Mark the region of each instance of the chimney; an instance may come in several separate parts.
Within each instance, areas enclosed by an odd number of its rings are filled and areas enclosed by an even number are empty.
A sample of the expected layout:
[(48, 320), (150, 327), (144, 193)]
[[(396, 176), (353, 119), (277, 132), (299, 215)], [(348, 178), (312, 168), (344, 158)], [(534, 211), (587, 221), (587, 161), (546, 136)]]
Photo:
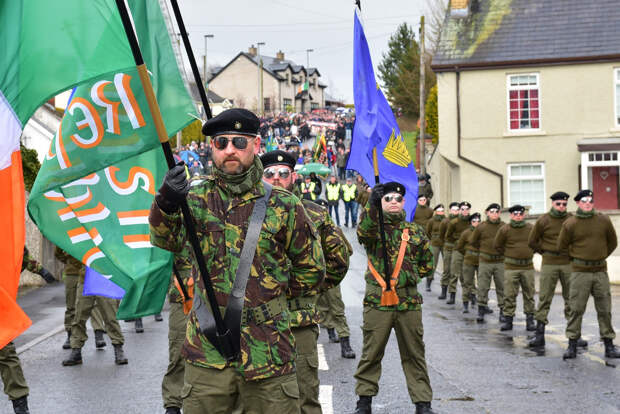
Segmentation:
[(460, 18), (464, 18), (468, 17), (469, 13), (469, 6), (470, 0), (450, 0), (450, 17), (459, 19)]
[(282, 61), (286, 58), (285, 57), (284, 53), (280, 50), (276, 53), (276, 59)]
[(252, 44), (249, 48), (248, 53), (253, 56), (257, 56), (257, 48)]

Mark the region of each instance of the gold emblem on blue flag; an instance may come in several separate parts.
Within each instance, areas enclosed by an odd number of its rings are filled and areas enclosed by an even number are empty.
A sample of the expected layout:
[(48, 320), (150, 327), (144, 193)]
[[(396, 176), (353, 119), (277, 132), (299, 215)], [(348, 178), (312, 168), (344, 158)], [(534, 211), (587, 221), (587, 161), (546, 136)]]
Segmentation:
[(388, 160), (393, 163), (402, 167), (407, 167), (412, 161), (403, 139), (401, 135), (395, 136), (395, 129), (392, 129), (392, 133), (384, 150), (382, 154)]

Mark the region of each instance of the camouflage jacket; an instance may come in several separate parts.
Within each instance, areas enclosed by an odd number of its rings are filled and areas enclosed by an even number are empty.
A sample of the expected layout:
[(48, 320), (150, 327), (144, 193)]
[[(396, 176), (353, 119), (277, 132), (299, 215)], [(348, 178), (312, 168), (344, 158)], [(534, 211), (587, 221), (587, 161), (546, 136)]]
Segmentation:
[[(246, 288), (244, 309), (254, 308), (279, 297), (286, 298), (287, 291), (293, 298), (313, 291), (323, 282), (325, 263), (318, 236), (299, 199), (287, 191), (274, 186), (268, 205)], [(266, 193), (261, 181), (262, 165), (256, 156), (254, 164), (246, 174), (243, 182), (231, 184), (221, 174), (192, 185), (187, 198), (196, 226), (196, 230), (203, 249), (204, 257), (219, 307), (226, 306), (238, 266), (250, 216), (255, 202)], [(219, 369), (235, 367), (246, 380), (255, 380), (294, 373), (295, 343), (290, 328), (289, 312), (285, 311), (260, 324), (249, 321), (241, 326), (240, 359), (228, 363), (200, 332), (195, 312), (190, 313), (183, 353), (188, 362), (200, 366)], [(153, 202), (149, 218), (152, 244), (176, 253), (181, 251), (188, 240), (180, 212), (166, 214)], [(204, 303), (208, 303), (204, 282), (194, 266), (192, 273), (196, 275), (194, 295), (199, 295)]]
[[(417, 224), (405, 221), (405, 213), (391, 214), (384, 213), (385, 232), (391, 272), (395, 268), (404, 228), (408, 228), (410, 237), (407, 243), (407, 247), (398, 280), (397, 288), (407, 288), (405, 294), (401, 293), (403, 289), (398, 290), (399, 304), (395, 306), (380, 306), (380, 293), (369, 291), (368, 285), (379, 286), (368, 269), (365, 274), (367, 289), (364, 301), (365, 305), (388, 311), (420, 310), (423, 302), (422, 297), (417, 291), (417, 283), (424, 277), (431, 274), (433, 267), (433, 257), (429, 241), (423, 229)], [(362, 213), (357, 232), (359, 242), (364, 246), (367, 255), (374, 268), (383, 276), (383, 249), (379, 233), (378, 214), (375, 208), (370, 208), (368, 204)]]
[[(292, 327), (302, 327), (317, 324), (321, 321), (316, 308), (316, 303), (317, 295), (330, 289), (338, 285), (346, 275), (349, 265), (349, 258), (352, 253), (352, 247), (344, 235), (339, 227), (335, 225), (328, 212), (325, 208), (309, 200), (301, 200), (307, 213), (318, 232), (320, 238), (326, 264), (326, 274), (325, 281), (316, 289), (303, 297), (315, 299), (312, 303), (305, 304), (304, 308), (300, 310), (291, 311), (291, 323)], [(299, 308), (294, 305), (295, 300), (289, 300), (289, 308)]]
[[(192, 265), (194, 260), (192, 249), (188, 242), (180, 252), (174, 255), (174, 264), (186, 288), (188, 280), (191, 276)], [(179, 291), (174, 282), (175, 280), (174, 270), (170, 280), (170, 285), (168, 294), (170, 303), (183, 303), (183, 299)]]
[(56, 246), (55, 253), (55, 257), (65, 265), (63, 275), (78, 275), (82, 283), (84, 282), (85, 272), (85, 267), (83, 263), (67, 253), (63, 250)]
[(23, 258), (21, 270), (23, 272), (26, 268), (29, 272), (40, 274), (43, 268), (41, 264), (36, 261), (35, 259), (30, 256), (28, 249), (24, 246)]

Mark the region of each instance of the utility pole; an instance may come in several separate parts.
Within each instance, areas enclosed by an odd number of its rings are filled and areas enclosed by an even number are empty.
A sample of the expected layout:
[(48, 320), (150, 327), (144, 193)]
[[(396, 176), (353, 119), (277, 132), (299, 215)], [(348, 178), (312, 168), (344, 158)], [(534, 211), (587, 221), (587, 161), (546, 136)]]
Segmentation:
[(206, 34), (208, 35), (204, 35), (204, 42), (205, 40), (204, 49), (205, 49), (204, 54), (204, 70), (203, 72), (204, 76), (204, 80), (205, 90), (208, 90), (208, 84), (207, 63), (207, 39), (210, 38), (214, 38), (214, 34)]
[(257, 42), (257, 56), (258, 78), (257, 77), (258, 85), (257, 108), (258, 115), (262, 116), (263, 101), (262, 97), (263, 93), (262, 82), (262, 60), (260, 52), (260, 46), (265, 44), (265, 42)]
[(308, 69), (310, 67), (309, 62), (309, 54), (310, 52), (314, 52), (314, 49), (308, 49), (306, 50), (307, 54), (307, 64), (306, 68)]
[(420, 21), (419, 43), (420, 47), (420, 87), (419, 85), (420, 93), (420, 133), (419, 137), (420, 141), (420, 154), (419, 167), (420, 175), (423, 176), (426, 174), (425, 139), (425, 53), (424, 16), (421, 16)]

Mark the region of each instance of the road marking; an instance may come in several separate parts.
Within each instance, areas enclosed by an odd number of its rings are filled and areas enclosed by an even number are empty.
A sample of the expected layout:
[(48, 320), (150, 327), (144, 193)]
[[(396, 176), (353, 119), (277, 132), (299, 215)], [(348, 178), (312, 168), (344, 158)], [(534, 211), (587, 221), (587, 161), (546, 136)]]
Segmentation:
[(326, 360), (325, 355), (323, 344), (317, 344), (318, 364), (319, 362), (318, 369), (324, 371), (330, 370)]
[(333, 387), (330, 385), (320, 385), (319, 390), (319, 402), (320, 402), (323, 414), (333, 414), (333, 408), (332, 391)]
[(36, 345), (57, 334), (65, 330), (64, 325), (61, 325), (56, 328), (42, 335), (41, 335), (16, 349), (17, 354), (20, 354), (28, 350)]

